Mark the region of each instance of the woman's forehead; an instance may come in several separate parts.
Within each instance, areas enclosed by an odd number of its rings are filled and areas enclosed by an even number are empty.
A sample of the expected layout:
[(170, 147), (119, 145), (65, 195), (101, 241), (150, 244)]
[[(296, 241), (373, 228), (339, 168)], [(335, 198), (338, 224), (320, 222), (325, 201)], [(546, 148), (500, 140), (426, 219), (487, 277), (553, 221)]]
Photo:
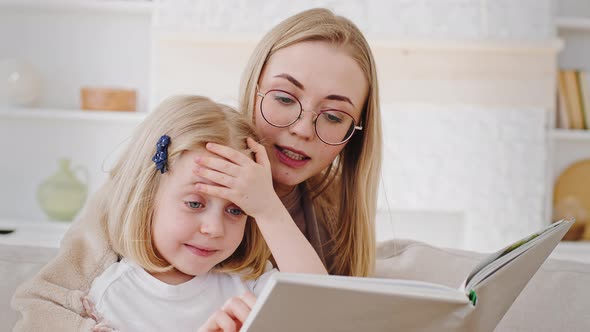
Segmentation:
[(261, 84), (269, 84), (287, 86), (306, 93), (312, 93), (322, 97), (330, 95), (340, 95), (351, 99), (355, 105), (363, 105), (367, 94), (368, 84), (364, 72), (357, 62), (348, 52), (346, 47), (341, 47), (327, 42), (314, 41), (298, 43), (279, 50), (270, 57), (265, 66), (261, 79)]

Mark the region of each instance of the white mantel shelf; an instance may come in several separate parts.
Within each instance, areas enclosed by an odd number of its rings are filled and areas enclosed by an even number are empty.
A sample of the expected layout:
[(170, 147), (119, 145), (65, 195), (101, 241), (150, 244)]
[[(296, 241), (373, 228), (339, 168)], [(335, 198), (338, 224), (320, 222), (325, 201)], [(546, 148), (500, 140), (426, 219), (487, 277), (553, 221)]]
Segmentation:
[(565, 17), (559, 17), (555, 19), (556, 28), (560, 29), (577, 30), (590, 30), (590, 18)]
[(590, 130), (584, 130), (562, 129), (552, 129), (551, 132), (551, 136), (554, 140), (563, 141), (583, 141), (590, 142)]
[(27, 0), (0, 0), (0, 9), (32, 10), (55, 11), (80, 11), (110, 13), (132, 14), (151, 15), (154, 10), (154, 4), (150, 1), (134, 0), (136, 1), (114, 0)]
[(70, 120), (77, 121), (81, 120), (86, 121), (107, 121), (140, 123), (148, 114), (144, 112), (130, 112), (108, 111), (95, 111), (72, 109), (31, 108), (24, 108), (8, 107), (6, 108), (0, 108), (0, 119), (32, 119), (55, 120)]

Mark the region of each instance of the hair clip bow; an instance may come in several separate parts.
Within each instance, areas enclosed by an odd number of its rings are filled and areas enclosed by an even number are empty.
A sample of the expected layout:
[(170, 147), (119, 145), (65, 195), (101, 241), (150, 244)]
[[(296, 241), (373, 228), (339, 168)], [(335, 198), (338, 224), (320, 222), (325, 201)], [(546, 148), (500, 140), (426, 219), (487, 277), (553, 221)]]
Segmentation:
[(162, 135), (158, 141), (156, 145), (157, 150), (155, 154), (151, 160), (156, 164), (156, 168), (163, 174), (167, 171), (168, 146), (170, 143), (170, 137), (166, 135)]

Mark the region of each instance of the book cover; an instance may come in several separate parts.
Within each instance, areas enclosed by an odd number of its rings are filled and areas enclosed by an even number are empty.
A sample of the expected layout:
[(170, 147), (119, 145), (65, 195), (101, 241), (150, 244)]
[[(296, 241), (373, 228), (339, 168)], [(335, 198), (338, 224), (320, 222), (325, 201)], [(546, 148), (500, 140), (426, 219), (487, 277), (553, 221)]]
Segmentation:
[(569, 116), (570, 109), (568, 109), (567, 100), (566, 94), (565, 81), (562, 77), (562, 71), (559, 71), (557, 78), (557, 101), (556, 124), (556, 128), (565, 129), (571, 129), (571, 122)]
[(579, 84), (580, 97), (582, 105), (583, 113), (584, 113), (585, 127), (586, 129), (590, 129), (590, 71), (579, 71), (577, 76)]
[(465, 279), (462, 285), (455, 288), (424, 282), (404, 280), (300, 274), (278, 273), (272, 277), (260, 295), (241, 331), (245, 332), (346, 331), (493, 331), (523, 289), (571, 226), (572, 221), (562, 220), (547, 227), (484, 258)]
[(567, 108), (569, 112), (570, 126), (571, 129), (584, 129), (584, 119), (580, 95), (579, 90), (580, 92), (579, 85), (577, 75), (575, 70), (563, 70), (560, 79), (563, 79), (563, 83), (565, 88), (565, 94), (567, 102)]

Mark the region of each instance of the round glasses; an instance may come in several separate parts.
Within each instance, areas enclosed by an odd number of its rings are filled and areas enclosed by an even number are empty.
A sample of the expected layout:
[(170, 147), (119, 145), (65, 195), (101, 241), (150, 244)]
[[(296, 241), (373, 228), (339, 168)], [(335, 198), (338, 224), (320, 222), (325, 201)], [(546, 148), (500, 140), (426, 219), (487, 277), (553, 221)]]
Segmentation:
[[(288, 127), (300, 119), (301, 115), (304, 111), (300, 102), (296, 97), (285, 91), (284, 90), (270, 90), (265, 93), (258, 92), (257, 95), (261, 97), (260, 108), (263, 117), (270, 125), (281, 128)], [(315, 132), (320, 140), (329, 145), (338, 145), (343, 144), (349, 140), (356, 130), (362, 130), (362, 126), (357, 126), (355, 120), (349, 113), (339, 110), (327, 109), (317, 112), (309, 111), (316, 115), (314, 121)]]

